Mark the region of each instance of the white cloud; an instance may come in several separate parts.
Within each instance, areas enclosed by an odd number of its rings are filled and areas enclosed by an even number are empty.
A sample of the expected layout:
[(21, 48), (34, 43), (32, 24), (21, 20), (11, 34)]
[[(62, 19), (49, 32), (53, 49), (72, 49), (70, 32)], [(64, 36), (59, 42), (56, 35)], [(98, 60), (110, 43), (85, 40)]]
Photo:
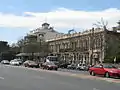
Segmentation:
[(24, 11), (23, 16), (19, 16), (12, 14), (8, 14), (0, 13), (0, 27), (20, 27), (31, 28), (35, 28), (40, 27), (40, 23), (41, 25), (44, 21), (46, 17), (48, 22), (49, 23), (56, 28), (72, 28), (74, 23), (76, 28), (91, 28), (93, 23), (96, 23), (96, 21), (100, 21), (101, 17), (103, 17), (105, 21), (106, 19), (108, 22), (108, 27), (112, 27), (112, 26), (116, 25), (116, 23), (120, 18), (120, 10), (116, 8), (111, 8), (101, 11), (86, 11), (78, 10), (80, 11), (66, 9), (64, 8), (59, 8), (59, 9), (47, 12), (36, 12), (38, 13), (32, 12), (25, 12)]

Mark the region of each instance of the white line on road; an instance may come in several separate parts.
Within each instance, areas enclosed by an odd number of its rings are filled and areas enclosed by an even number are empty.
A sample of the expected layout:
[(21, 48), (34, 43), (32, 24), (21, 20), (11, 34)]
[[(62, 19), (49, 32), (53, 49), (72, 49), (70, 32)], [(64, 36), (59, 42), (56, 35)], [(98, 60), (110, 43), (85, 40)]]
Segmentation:
[(2, 77), (0, 77), (0, 79), (5, 79)]
[(37, 76), (33, 78), (40, 79), (45, 79), (45, 77)]
[(101, 89), (93, 88), (93, 90), (99, 90)]

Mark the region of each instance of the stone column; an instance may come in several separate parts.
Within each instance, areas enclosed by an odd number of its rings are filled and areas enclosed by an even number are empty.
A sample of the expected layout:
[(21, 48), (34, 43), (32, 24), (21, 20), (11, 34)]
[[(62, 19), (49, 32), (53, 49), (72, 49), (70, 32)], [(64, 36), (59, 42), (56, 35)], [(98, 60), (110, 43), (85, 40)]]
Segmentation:
[(91, 55), (92, 51), (90, 49), (89, 54), (89, 64), (91, 64)]
[(83, 54), (83, 62), (81, 63), (85, 64), (86, 58), (85, 59), (85, 54)]
[(73, 52), (73, 58), (72, 63), (75, 61), (75, 57)]
[(79, 55), (77, 52), (76, 57), (76, 61), (78, 64), (79, 61), (79, 57), (78, 59)]

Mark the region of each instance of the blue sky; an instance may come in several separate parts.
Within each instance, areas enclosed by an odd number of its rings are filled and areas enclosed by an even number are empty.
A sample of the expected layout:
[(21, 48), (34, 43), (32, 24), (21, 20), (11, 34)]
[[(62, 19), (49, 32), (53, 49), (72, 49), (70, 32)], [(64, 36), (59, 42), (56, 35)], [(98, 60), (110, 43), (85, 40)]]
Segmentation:
[[(116, 21), (119, 17), (120, 13), (120, 0), (0, 0), (0, 16), (2, 20), (0, 20), (0, 40), (6, 40), (10, 43), (15, 42), (27, 33), (31, 28), (35, 28), (40, 26), (41, 22), (44, 21), (44, 18), (46, 17), (41, 17), (42, 13), (43, 13), (48, 17), (48, 21), (52, 23), (52, 25), (57, 25), (53, 27), (57, 28), (55, 29), (61, 32), (66, 32), (68, 28), (69, 29), (73, 27), (74, 26), (68, 27), (67, 26), (75, 24), (74, 27), (79, 28), (87, 28), (87, 26), (83, 25), (80, 26), (84, 26), (86, 27), (77, 27), (79, 26), (76, 22), (85, 21), (86, 19), (85, 20), (78, 16), (76, 15), (79, 14), (89, 14), (93, 13), (97, 14), (97, 13), (101, 15), (106, 16), (106, 11), (112, 13), (110, 12), (114, 12), (114, 17), (109, 17), (114, 19), (110, 19), (110, 25), (114, 25)], [(55, 14), (55, 17), (57, 18), (50, 17), (50, 20), (49, 17), (49, 12), (53, 12), (52, 13), (53, 16), (56, 11), (57, 11), (61, 13), (60, 18), (60, 20), (57, 19), (59, 19), (58, 14)], [(30, 23), (29, 22), (28, 18), (24, 18), (27, 17), (27, 16), (24, 15), (26, 14), (31, 15), (37, 18), (30, 18), (31, 22), (32, 21), (36, 23)], [(58, 21), (62, 23), (62, 22), (66, 22), (69, 21), (70, 23), (70, 19), (71, 20), (71, 23), (68, 25), (65, 24), (65, 25), (56, 24), (55, 21), (58, 23)], [(64, 13), (67, 15), (68, 15), (68, 11), (70, 13), (71, 17), (70, 17), (64, 21), (65, 16), (61, 14)], [(97, 17), (93, 20), (101, 19)], [(77, 21), (77, 17), (80, 18), (79, 21)], [(43, 20), (41, 21), (37, 21), (38, 19)], [(89, 17), (87, 20), (91, 20)], [(107, 20), (109, 19), (105, 17)], [(29, 23), (28, 25), (25, 23)], [(28, 22), (26, 22), (27, 20), (28, 20)], [(87, 16), (88, 17), (91, 15)], [(13, 18), (14, 20), (11, 19)], [(62, 11), (62, 13), (60, 12)], [(90, 27), (89, 25), (88, 27)], [(27, 14), (26, 13), (27, 11)], [(115, 14), (116, 13), (118, 14)], [(71, 19), (72, 18), (72, 21)], [(72, 22), (73, 21), (73, 24)]]

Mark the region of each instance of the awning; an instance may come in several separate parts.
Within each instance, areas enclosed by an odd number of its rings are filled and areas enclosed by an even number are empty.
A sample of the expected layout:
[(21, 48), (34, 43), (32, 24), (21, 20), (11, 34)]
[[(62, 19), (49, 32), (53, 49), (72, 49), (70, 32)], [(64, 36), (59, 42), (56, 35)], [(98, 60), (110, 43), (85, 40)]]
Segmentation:
[(20, 53), (15, 56), (43, 56), (47, 54), (42, 52), (40, 53)]
[(26, 53), (20, 53), (15, 56), (30, 56), (30, 54)]

